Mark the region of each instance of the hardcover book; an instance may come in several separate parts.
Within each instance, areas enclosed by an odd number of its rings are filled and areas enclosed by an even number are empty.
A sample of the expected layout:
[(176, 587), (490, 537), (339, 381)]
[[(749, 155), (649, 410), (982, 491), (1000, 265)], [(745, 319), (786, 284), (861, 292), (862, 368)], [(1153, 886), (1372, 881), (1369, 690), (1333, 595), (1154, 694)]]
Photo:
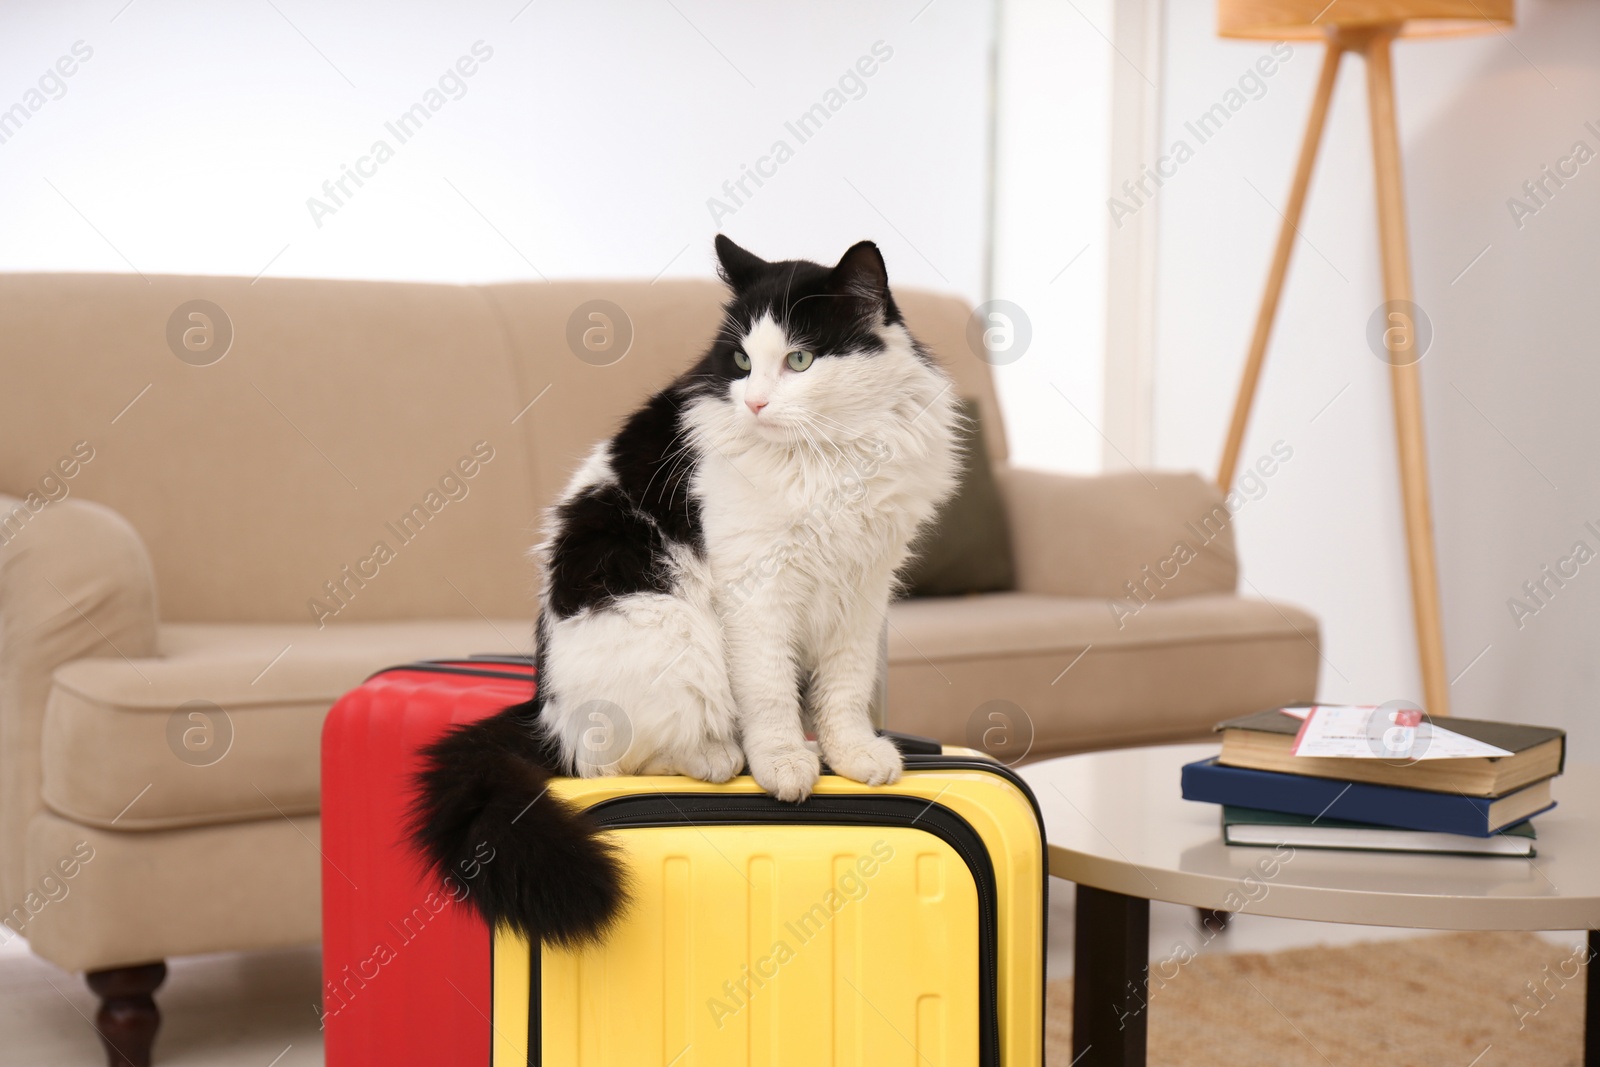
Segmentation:
[(1333, 850), (1531, 857), (1537, 856), (1533, 823), (1524, 820), (1487, 837), (1381, 827), (1351, 821), (1224, 806), (1222, 817), (1224, 841), (1230, 845), (1324, 849)]
[(1497, 799), (1343, 781), (1228, 766), (1213, 758), (1187, 764), (1182, 771), (1182, 796), (1189, 800), (1405, 829), (1486, 837), (1554, 806), (1549, 778)]
[(1298, 775), (1482, 797), (1500, 797), (1562, 772), (1565, 753), (1565, 731), (1553, 728), (1451, 717), (1441, 722), (1451, 731), (1512, 752), (1510, 756), (1416, 761), (1375, 758), (1368, 759), (1297, 756), (1292, 752), (1302, 720), (1280, 710), (1270, 710), (1224, 721), (1214, 728), (1223, 735), (1220, 763), (1230, 766)]

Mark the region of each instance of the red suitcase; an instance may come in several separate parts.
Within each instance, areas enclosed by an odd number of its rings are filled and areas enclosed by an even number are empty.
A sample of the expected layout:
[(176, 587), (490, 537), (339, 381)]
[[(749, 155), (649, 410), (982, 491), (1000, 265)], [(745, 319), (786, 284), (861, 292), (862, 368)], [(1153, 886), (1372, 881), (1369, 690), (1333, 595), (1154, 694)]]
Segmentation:
[(343, 697), (330, 711), (322, 731), (321, 782), (323, 874), (323, 1020), (328, 1067), (394, 1067), (406, 1064), (489, 1063), (491, 1030), (490, 935), (486, 925), (458, 899), (470, 891), (474, 871), (460, 871), (448, 891), (426, 873), (404, 836), (419, 751), (453, 724), (475, 721), (533, 696), (533, 668), (526, 658), (484, 656), (462, 661), (440, 661), (387, 669)]

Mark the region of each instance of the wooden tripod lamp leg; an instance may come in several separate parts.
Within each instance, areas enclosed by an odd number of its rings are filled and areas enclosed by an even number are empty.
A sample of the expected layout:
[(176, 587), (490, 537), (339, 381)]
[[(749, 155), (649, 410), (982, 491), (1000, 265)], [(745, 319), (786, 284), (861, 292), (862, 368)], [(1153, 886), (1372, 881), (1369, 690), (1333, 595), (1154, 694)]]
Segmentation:
[(1321, 140), (1343, 50), (1339, 44), (1330, 42), (1325, 54), (1288, 200), (1258, 314), (1218, 473), (1218, 485), (1225, 494), (1230, 491), (1279, 302), (1310, 181)]
[[(1405, 333), (1385, 332), (1386, 344), (1390, 346), (1393, 400), (1417, 642), (1426, 711), (1435, 716), (1449, 715), (1449, 687), (1446, 675), (1418, 368), (1409, 352), (1401, 357), (1394, 352), (1396, 338), (1409, 347), (1414, 341), (1407, 322)], [(1405, 224), (1401, 164), (1391, 63), (1391, 43), (1396, 28), (1373, 33), (1365, 43), (1367, 74), (1385, 300), (1412, 301), (1411, 276)]]

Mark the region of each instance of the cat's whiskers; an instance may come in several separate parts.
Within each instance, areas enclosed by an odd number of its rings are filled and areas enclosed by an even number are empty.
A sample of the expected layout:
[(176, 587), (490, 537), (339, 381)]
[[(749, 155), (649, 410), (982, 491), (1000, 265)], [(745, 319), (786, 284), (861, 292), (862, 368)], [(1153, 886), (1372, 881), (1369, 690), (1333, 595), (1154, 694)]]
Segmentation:
[(798, 262), (791, 266), (791, 267), (785, 283), (784, 298), (784, 319), (787, 321), (792, 310), (792, 306), (789, 302), (789, 295), (791, 290), (795, 272), (798, 268)]
[[(794, 429), (803, 439), (810, 452), (815, 456), (817, 469), (801, 460), (801, 477), (809, 491), (814, 480), (826, 480), (836, 487), (838, 482), (835, 473), (846, 459), (843, 451), (825, 437), (820, 442), (810, 431), (815, 427), (808, 427), (802, 416), (794, 422)], [(832, 454), (824, 450), (824, 445)]]
[(797, 429), (803, 436), (808, 446), (819, 461), (828, 463), (830, 467), (837, 466), (837, 459), (829, 456), (823, 449), (824, 442), (819, 439), (812, 431), (813, 427), (808, 426), (804, 420), (800, 420), (795, 424)]
[(844, 458), (844, 451), (827, 431), (826, 423), (832, 421), (813, 410), (799, 405), (790, 409), (799, 424), (817, 432), (813, 443), (820, 441), (820, 445), (824, 445), (839, 458)]
[(791, 305), (790, 310), (811, 299), (832, 298), (836, 299), (845, 298), (848, 294), (828, 293), (814, 293), (803, 297), (796, 301)]
[(849, 436), (850, 440), (860, 440), (865, 434), (814, 409), (800, 405), (794, 405), (790, 410), (808, 417), (825, 426), (836, 429)]
[[(691, 439), (676, 451), (672, 468), (668, 474), (667, 501), (670, 507), (670, 502), (681, 487), (685, 479), (691, 476), (698, 459), (698, 454), (694, 449), (694, 443)], [(684, 496), (687, 519), (689, 506), (689, 494), (685, 492)]]
[[(685, 480), (691, 477), (700, 457), (694, 433), (690, 427), (684, 426), (669, 443), (669, 451), (664, 453), (661, 460), (646, 487), (641, 499), (647, 499), (650, 486), (658, 475), (665, 471), (664, 486), (664, 503), (670, 508)], [(692, 504), (689, 492), (682, 492), (686, 518), (692, 520)]]
[[(799, 424), (802, 428), (813, 450), (820, 460), (827, 462), (830, 468), (837, 467), (842, 454), (835, 444), (827, 440), (826, 435), (819, 433), (815, 425), (802, 420)], [(831, 450), (831, 456), (826, 450)]]
[[(640, 495), (642, 501), (648, 499), (650, 489), (658, 475), (670, 466), (676, 464), (679, 458), (692, 449), (693, 441), (689, 439), (689, 429), (684, 428), (675, 433), (660, 457), (656, 466)], [(671, 488), (664, 488), (669, 500), (671, 496)], [(669, 476), (666, 485), (671, 485)], [(680, 440), (683, 444), (679, 445)]]

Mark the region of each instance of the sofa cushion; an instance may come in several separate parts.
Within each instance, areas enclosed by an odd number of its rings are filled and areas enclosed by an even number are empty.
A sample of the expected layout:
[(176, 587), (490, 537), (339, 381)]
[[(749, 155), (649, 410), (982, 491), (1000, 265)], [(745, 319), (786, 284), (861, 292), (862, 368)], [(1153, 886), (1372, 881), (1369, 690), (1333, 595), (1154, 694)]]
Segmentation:
[(1019, 591), (1068, 597), (1109, 598), (1128, 607), (1152, 597), (1165, 601), (1196, 595), (1237, 591), (1239, 567), (1231, 513), (1216, 485), (1193, 472), (1124, 471), (1094, 476), (1074, 476), (1016, 468), (1002, 468), (999, 473), (1012, 533)]
[[(336, 611), (339, 623), (458, 616), (480, 610), (491, 617), (532, 614), (531, 567), (524, 558), (538, 514), (524, 432), (528, 417), (512, 422), (530, 398), (517, 387), (504, 334), (483, 292), (462, 286), (329, 280), (72, 274), (0, 274), (0, 333), (20, 358), (0, 395), (0, 490), (31, 488), (80, 442), (92, 457), (62, 490), (112, 507), (140, 533), (154, 564), (163, 618), (176, 621), (314, 621), (319, 612)], [(207, 317), (219, 346), (195, 365), (167, 332)]]
[(1206, 734), (1215, 721), (1230, 715), (1315, 697), (1320, 658), (1316, 618), (1296, 607), (1219, 593), (1150, 601), (1133, 616), (1113, 612), (1106, 600), (1023, 593), (1003, 593), (969, 597), (913, 599), (895, 603), (889, 615), (889, 727), (983, 748), (985, 730), (1003, 716), (1013, 738), (1029, 737), (993, 754), (1005, 759), (1192, 738)]
[(339, 696), (381, 668), (410, 660), (493, 652), (528, 652), (532, 628), (526, 621), (442, 620), (315, 627), (271, 624), (169, 624), (159, 628), (159, 657), (142, 659), (100, 658), (79, 660), (57, 669), (48, 702), (43, 735), (43, 798), (48, 809), (81, 823), (120, 830), (150, 830), (313, 813), (318, 810), (320, 727), (326, 711)]
[(915, 556), (901, 574), (909, 596), (951, 596), (983, 592), (1009, 591), (1016, 588), (1011, 539), (1005, 510), (987, 446), (985, 429), (977, 402), (967, 397), (960, 401), (963, 449), (958, 490), (942, 506), (915, 547)]

